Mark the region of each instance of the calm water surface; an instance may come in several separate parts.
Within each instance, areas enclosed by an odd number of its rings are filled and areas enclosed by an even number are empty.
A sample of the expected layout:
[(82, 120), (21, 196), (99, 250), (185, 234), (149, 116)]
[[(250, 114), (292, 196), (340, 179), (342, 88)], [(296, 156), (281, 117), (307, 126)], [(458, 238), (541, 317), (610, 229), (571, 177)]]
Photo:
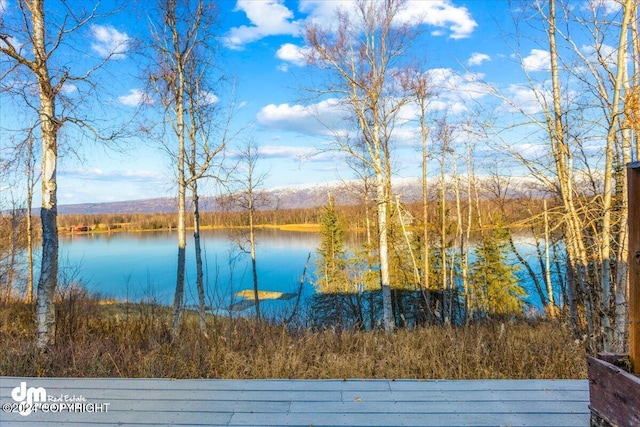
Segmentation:
[[(153, 299), (164, 304), (170, 304), (173, 300), (177, 262), (177, 234), (173, 232), (155, 232), (73, 235), (60, 236), (61, 265), (71, 274), (75, 274), (92, 292), (99, 292), (102, 296), (134, 301)], [(275, 230), (257, 230), (257, 261), (260, 290), (285, 292), (297, 292), (308, 253), (315, 253), (320, 240), (318, 234)], [(201, 233), (205, 260), (205, 276), (208, 303), (219, 308), (228, 306), (236, 292), (253, 288), (249, 255), (240, 249), (238, 242), (242, 240), (237, 234), (228, 230), (206, 230)], [(187, 271), (185, 288), (186, 304), (195, 304), (197, 300), (195, 281), (195, 263), (193, 239), (188, 231), (187, 254)], [(305, 295), (312, 294), (311, 284), (306, 283), (304, 290)], [(313, 271), (313, 255), (308, 269)]]
[[(72, 235), (60, 236), (61, 268), (81, 280), (88, 289), (101, 295), (129, 301), (153, 300), (163, 304), (171, 304), (174, 296), (177, 261), (177, 232), (155, 232)], [(312, 254), (302, 295), (306, 298), (314, 292), (310, 281), (313, 277), (314, 255), (320, 242), (319, 234), (276, 230), (257, 230), (257, 262), (259, 278), (259, 289), (267, 291), (297, 293), (308, 254)], [(235, 232), (228, 230), (206, 230), (201, 233), (205, 260), (205, 280), (208, 305), (223, 310), (239, 298), (233, 296), (240, 291), (253, 288), (249, 255), (240, 248), (238, 241), (242, 240)], [(187, 270), (185, 288), (186, 305), (194, 305), (197, 301), (195, 282), (195, 266), (193, 238), (188, 232), (187, 255)], [(529, 295), (525, 300), (534, 307), (540, 307), (540, 301), (526, 272), (522, 269), (517, 273)], [(264, 307), (280, 312), (293, 306), (294, 301), (265, 302)], [(533, 256), (533, 244), (525, 239), (519, 239), (518, 245), (525, 257)], [(537, 263), (533, 263), (534, 270), (538, 270)]]

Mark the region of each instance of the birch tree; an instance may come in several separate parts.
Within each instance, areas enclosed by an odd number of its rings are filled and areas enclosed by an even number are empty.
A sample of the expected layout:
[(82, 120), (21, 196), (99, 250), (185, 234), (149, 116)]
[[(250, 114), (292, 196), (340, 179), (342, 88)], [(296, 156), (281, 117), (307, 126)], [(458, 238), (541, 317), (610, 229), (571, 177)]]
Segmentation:
[[(40, 214), (42, 229), (42, 248), (40, 276), (38, 281), (36, 317), (37, 321), (37, 348), (44, 350), (53, 343), (55, 336), (55, 311), (53, 300), (57, 284), (58, 266), (57, 196), (58, 192), (57, 174), (59, 139), (63, 125), (70, 123), (76, 124), (80, 129), (99, 136), (89, 120), (84, 120), (77, 115), (79, 100), (65, 99), (65, 94), (71, 91), (80, 90), (83, 85), (94, 92), (93, 74), (115, 55), (121, 55), (126, 49), (126, 40), (98, 60), (92, 60), (79, 49), (74, 51), (76, 62), (69, 68), (69, 58), (60, 59), (69, 53), (65, 49), (74, 37), (81, 37), (79, 33), (96, 19), (104, 16), (95, 4), (90, 8), (59, 2), (39, 0), (17, 0), (10, 17), (4, 10), (3, 26), (0, 30), (0, 54), (2, 58), (2, 70), (0, 74), (4, 88), (10, 87), (19, 90), (22, 103), (36, 112), (39, 123), (39, 137), (41, 141), (41, 190), (42, 196)], [(36, 100), (31, 93), (31, 88), (36, 95)]]
[(447, 209), (447, 191), (446, 172), (448, 169), (447, 158), (447, 154), (452, 154), (453, 150), (449, 147), (451, 135), (451, 128), (444, 118), (438, 127), (439, 137), (439, 141), (441, 142), (440, 159), (439, 196), (439, 218), (440, 222), (439, 226), (440, 242), (440, 283), (443, 296), (443, 317), (444, 323), (448, 325), (450, 322), (450, 311), (447, 302), (449, 299), (448, 293), (449, 285), (447, 268), (448, 268), (447, 258), (448, 229), (447, 222), (448, 218)]
[(34, 240), (33, 218), (32, 207), (34, 190), (40, 176), (36, 171), (36, 157), (34, 150), (35, 139), (34, 134), (37, 130), (37, 125), (32, 125), (9, 136), (8, 141), (18, 140), (17, 144), (6, 143), (0, 150), (0, 173), (4, 182), (14, 179), (16, 183), (6, 186), (10, 188), (10, 199), (15, 202), (14, 188), (18, 195), (24, 192), (24, 212), (26, 248), (27, 278), (24, 299), (28, 304), (35, 302), (34, 287), (34, 256), (33, 252)]
[[(560, 74), (557, 42), (556, 5), (555, 0), (549, 1), (548, 26), (550, 65), (552, 85), (552, 109), (546, 111), (546, 120), (551, 142), (551, 148), (557, 175), (560, 197), (563, 203), (566, 217), (567, 247), (570, 268), (574, 269), (579, 287), (586, 299), (584, 299), (589, 330), (593, 332), (593, 316), (592, 303), (587, 287), (587, 257), (583, 234), (583, 225), (579, 216), (575, 196), (575, 190), (572, 152), (568, 146), (566, 123), (563, 122), (564, 110), (562, 104), (562, 95), (560, 87)], [(574, 309), (572, 316), (574, 323), (577, 321)], [(575, 295), (575, 290), (570, 294)]]
[(14, 285), (17, 281), (19, 267), (18, 259), (23, 251), (22, 245), (19, 241), (19, 235), (23, 225), (23, 216), (24, 212), (18, 206), (18, 202), (14, 199), (10, 201), (10, 206), (6, 214), (3, 213), (0, 217), (0, 277), (5, 288), (0, 290), (4, 295), (0, 296), (0, 300), (5, 304), (9, 303), (13, 297), (15, 289)]
[[(624, 256), (626, 207), (624, 194), (618, 214), (614, 218), (614, 204), (616, 181), (625, 182), (623, 162), (631, 160), (629, 136), (622, 128), (621, 116), (628, 73), (627, 56), (632, 16), (634, 16), (635, 2), (628, 0), (621, 2), (621, 20), (618, 26), (606, 18), (609, 14), (604, 5), (591, 4), (592, 20), (575, 18), (575, 22), (587, 27), (587, 32), (593, 36), (592, 42), (594, 59), (590, 58), (571, 35), (557, 26), (556, 0), (550, 0), (547, 13), (537, 4), (548, 24), (549, 44), (553, 98), (553, 115), (548, 117), (552, 138), (552, 149), (556, 163), (562, 198), (568, 219), (567, 226), (569, 241), (570, 258), (575, 266), (579, 286), (585, 296), (584, 300), (589, 322), (589, 331), (601, 338), (601, 349), (607, 352), (622, 345), (623, 325), (613, 325), (612, 293), (618, 295), (618, 303), (622, 304), (620, 293), (626, 286), (626, 275), (618, 275), (618, 283), (611, 281), (616, 275), (612, 270), (611, 264), (614, 257), (613, 245), (621, 246), (620, 256)], [(565, 96), (560, 87), (559, 78), (561, 70), (558, 37), (570, 48), (583, 67), (577, 72), (573, 66), (568, 68), (592, 94), (598, 105), (602, 106), (602, 130), (605, 143), (603, 149), (605, 158), (602, 170), (602, 193), (593, 212), (599, 212), (597, 237), (593, 249), (583, 231), (586, 227), (579, 213), (584, 208), (578, 205), (574, 194), (578, 191), (572, 178), (571, 151), (567, 140), (569, 133), (563, 118), (562, 100)], [(612, 58), (604, 41), (616, 39), (617, 34), (616, 56)], [(590, 272), (588, 261), (592, 252), (598, 259), (595, 272)], [(589, 278), (594, 276), (600, 290), (593, 296)], [(617, 259), (616, 269), (625, 269), (626, 259)], [(563, 16), (571, 16), (571, 10), (568, 5), (564, 5)], [(615, 170), (623, 170), (617, 177)], [(595, 304), (600, 304), (600, 309), (596, 310)], [(616, 153), (623, 153), (622, 159)], [(620, 229), (616, 234), (614, 227)]]
[(204, 179), (210, 179), (224, 181), (221, 172), (222, 168), (218, 160), (223, 154), (226, 147), (229, 124), (232, 109), (220, 128), (220, 132), (216, 132), (216, 127), (213, 123), (216, 119), (216, 112), (214, 106), (217, 102), (217, 97), (201, 87), (205, 83), (203, 79), (206, 75), (205, 71), (209, 63), (205, 58), (201, 60), (195, 60), (191, 62), (188, 73), (190, 84), (187, 89), (188, 142), (189, 148), (185, 156), (185, 161), (188, 173), (186, 182), (190, 191), (194, 229), (193, 233), (196, 267), (196, 284), (201, 332), (207, 337), (205, 318), (206, 298), (201, 237), (200, 204), (199, 182)]
[(636, 43), (633, 28), (637, 26), (636, 2), (629, 0), (611, 2), (591, 1), (578, 8), (564, 0), (518, 2), (518, 11), (536, 19), (520, 20), (516, 27), (525, 22), (533, 23), (531, 29), (542, 31), (547, 50), (537, 50), (538, 55), (548, 54), (548, 63), (533, 68), (528, 58), (520, 56), (531, 90), (541, 109), (535, 112), (510, 102), (511, 108), (517, 110), (542, 131), (539, 136), (546, 139), (551, 164), (545, 164), (542, 155), (535, 159), (515, 153), (516, 157), (550, 190), (556, 194), (561, 207), (562, 227), (567, 257), (567, 285), (571, 319), (579, 335), (584, 333), (578, 314), (581, 305), (584, 309), (587, 333), (593, 351), (611, 351), (623, 343), (624, 327), (623, 316), (626, 282), (626, 201), (623, 189), (626, 181), (624, 163), (633, 158), (630, 129), (622, 119), (632, 82), (628, 53)]
[[(174, 311), (171, 332), (173, 339), (177, 337), (184, 301), (185, 272), (186, 268), (186, 200), (188, 188), (192, 194), (194, 220), (198, 225), (196, 233), (196, 253), (200, 255), (198, 195), (197, 181), (207, 173), (212, 160), (222, 149), (223, 143), (212, 149), (204, 132), (203, 112), (205, 105), (211, 103), (213, 94), (205, 90), (208, 62), (207, 52), (212, 37), (210, 30), (215, 11), (212, 5), (204, 0), (161, 0), (156, 7), (160, 25), (151, 24), (152, 39), (151, 48), (155, 54), (155, 63), (149, 77), (150, 85), (158, 96), (164, 109), (164, 116), (173, 136), (171, 143), (164, 141), (163, 145), (174, 163), (176, 171), (178, 220), (177, 224), (178, 244), (176, 282), (173, 306)], [(197, 281), (202, 329), (203, 325), (204, 296), (201, 258), (197, 256), (198, 267)], [(198, 157), (198, 146), (204, 150), (204, 159)]]
[(253, 291), (256, 314), (256, 320), (261, 322), (259, 285), (257, 268), (256, 245), (256, 235), (255, 212), (259, 205), (264, 204), (264, 195), (257, 192), (263, 184), (267, 174), (261, 173), (257, 170), (257, 165), (260, 158), (260, 152), (254, 141), (249, 140), (239, 154), (239, 161), (237, 167), (237, 177), (236, 181), (240, 190), (232, 195), (231, 203), (246, 213), (246, 224), (248, 228), (248, 242), (240, 241), (239, 245), (241, 250), (250, 255)]
[(418, 116), (420, 136), (421, 170), (422, 236), (421, 289), (427, 309), (427, 320), (430, 321), (431, 313), (430, 277), (431, 271), (429, 223), (429, 205), (428, 184), (427, 180), (428, 172), (428, 165), (430, 154), (429, 140), (431, 129), (428, 122), (429, 118), (429, 110), (431, 99), (435, 94), (428, 77), (428, 73), (422, 73), (416, 70), (409, 70), (401, 76), (401, 83), (405, 91), (411, 95), (413, 102), (418, 106)]
[[(335, 29), (326, 29), (312, 23), (305, 29), (305, 40), (309, 48), (308, 62), (330, 76), (328, 82), (320, 91), (325, 94), (338, 95), (357, 122), (357, 137), (337, 134), (336, 143), (338, 148), (351, 156), (360, 157), (375, 173), (379, 250), (380, 278), (383, 302), (383, 326), (388, 333), (394, 330), (389, 264), (388, 221), (391, 198), (391, 138), (398, 111), (407, 102), (394, 85), (393, 67), (399, 66), (402, 58), (411, 43), (412, 35), (408, 25), (401, 25), (394, 21), (404, 2), (395, 0), (375, 1), (357, 0), (352, 14), (347, 11), (338, 9), (335, 13)], [(364, 157), (357, 148), (358, 143), (363, 143), (366, 149)]]
[(34, 266), (33, 245), (34, 236), (32, 212), (32, 206), (34, 189), (37, 181), (39, 180), (35, 172), (35, 158), (33, 153), (34, 147), (34, 138), (30, 132), (26, 141), (25, 171), (26, 189), (26, 223), (27, 255), (27, 279), (26, 302), (30, 304), (34, 301)]

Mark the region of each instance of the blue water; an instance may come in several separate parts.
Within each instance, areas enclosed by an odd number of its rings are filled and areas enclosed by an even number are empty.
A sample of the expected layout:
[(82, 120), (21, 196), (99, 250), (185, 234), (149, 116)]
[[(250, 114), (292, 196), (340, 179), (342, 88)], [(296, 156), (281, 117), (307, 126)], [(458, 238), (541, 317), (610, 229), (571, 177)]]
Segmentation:
[[(162, 304), (171, 304), (174, 296), (177, 261), (177, 238), (176, 232), (157, 232), (100, 234), (60, 236), (60, 254), (63, 273), (73, 277), (74, 282), (80, 281), (91, 291), (105, 297), (128, 301), (155, 301)], [(237, 242), (243, 239), (238, 233), (227, 230), (206, 230), (201, 233), (205, 266), (205, 276), (207, 304), (218, 310), (223, 310), (238, 299), (234, 295), (241, 290), (253, 289), (250, 255), (242, 250)], [(276, 230), (257, 230), (257, 247), (256, 257), (260, 290), (297, 293), (308, 254), (314, 253), (319, 243), (317, 234)], [(197, 304), (195, 265), (193, 238), (189, 235), (187, 246), (187, 264), (185, 294), (187, 306)], [(268, 303), (274, 311), (293, 304), (293, 301)], [(307, 280), (302, 293), (308, 296), (314, 291)], [(313, 257), (308, 269), (313, 270)]]
[[(177, 238), (175, 232), (154, 232), (75, 235), (60, 236), (60, 251), (62, 272), (73, 278), (72, 282), (81, 281), (89, 290), (106, 298), (114, 298), (125, 301), (152, 301), (167, 305), (173, 301), (177, 263)], [(277, 230), (257, 230), (257, 262), (260, 290), (297, 293), (308, 254), (312, 254), (303, 291), (303, 297), (309, 297), (314, 291), (312, 284), (315, 252), (321, 239), (317, 234)], [(241, 290), (253, 290), (250, 259), (249, 255), (241, 250), (237, 233), (229, 230), (206, 230), (201, 233), (205, 260), (205, 282), (208, 305), (221, 312), (240, 299), (234, 295)], [(193, 239), (190, 235), (187, 245), (187, 266), (185, 290), (185, 304), (197, 305), (197, 294), (195, 284), (195, 267)], [(529, 294), (525, 301), (534, 309), (541, 308), (540, 300), (527, 273), (522, 268), (518, 274), (525, 289)], [(291, 309), (295, 301), (266, 301), (261, 307), (276, 316)], [(535, 251), (531, 241), (521, 238), (517, 245), (524, 257), (531, 257)], [(537, 262), (531, 262), (535, 271), (539, 270)], [(250, 314), (253, 309), (248, 309), (242, 314)], [(558, 290), (555, 298), (558, 302), (560, 296)]]

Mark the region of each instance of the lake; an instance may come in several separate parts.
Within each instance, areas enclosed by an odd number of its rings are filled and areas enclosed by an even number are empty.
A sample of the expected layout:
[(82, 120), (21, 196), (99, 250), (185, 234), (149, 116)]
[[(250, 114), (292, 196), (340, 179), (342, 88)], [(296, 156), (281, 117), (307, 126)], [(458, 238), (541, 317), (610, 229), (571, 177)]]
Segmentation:
[[(125, 301), (152, 301), (168, 305), (172, 303), (175, 289), (175, 278), (177, 263), (177, 241), (176, 232), (161, 231), (155, 232), (61, 235), (60, 241), (61, 273), (79, 279), (89, 290), (107, 298), (114, 298)], [(310, 281), (313, 276), (315, 252), (320, 242), (320, 237), (317, 233), (287, 231), (272, 229), (259, 229), (257, 233), (257, 262), (260, 290), (291, 293), (297, 293), (307, 257), (312, 254), (303, 291), (303, 297), (309, 297), (314, 291)], [(203, 230), (202, 239), (205, 262), (205, 281), (207, 288), (207, 304), (221, 312), (240, 299), (234, 296), (240, 291), (253, 289), (249, 254), (240, 250), (238, 232), (230, 230)], [(193, 236), (188, 231), (186, 280), (185, 287), (185, 303), (189, 306), (197, 305)], [(540, 308), (540, 301), (526, 272), (522, 268), (518, 275), (530, 296), (525, 300), (533, 307)], [(294, 306), (294, 300), (286, 301), (265, 301), (261, 307), (268, 313), (277, 315)], [(516, 245), (525, 256), (531, 256), (534, 252), (532, 241), (521, 237)], [(358, 236), (350, 235), (347, 240), (355, 240)], [(539, 269), (536, 261), (532, 266), (535, 270)], [(253, 310), (247, 310), (242, 314), (250, 314)]]
[[(60, 254), (62, 274), (81, 280), (90, 291), (99, 293), (104, 297), (131, 301), (150, 300), (165, 304), (171, 304), (174, 296), (177, 261), (177, 236), (175, 232), (162, 231), (158, 232), (60, 235)], [(257, 250), (256, 255), (260, 290), (297, 293), (302, 273), (309, 253), (315, 253), (320, 240), (319, 235), (311, 233), (265, 229), (256, 232)], [(203, 230), (201, 234), (205, 267), (205, 281), (207, 288), (207, 304), (222, 311), (237, 299), (233, 297), (237, 292), (247, 289), (253, 289), (250, 256), (241, 250), (237, 242), (241, 240), (237, 232), (229, 230)], [(187, 305), (197, 305), (194, 246), (192, 233), (188, 232), (185, 295)], [(265, 308), (280, 310), (283, 304), (293, 306), (293, 301), (268, 302)], [(308, 296), (314, 292), (308, 281), (303, 289), (303, 295)], [(313, 256), (308, 269), (313, 271)]]

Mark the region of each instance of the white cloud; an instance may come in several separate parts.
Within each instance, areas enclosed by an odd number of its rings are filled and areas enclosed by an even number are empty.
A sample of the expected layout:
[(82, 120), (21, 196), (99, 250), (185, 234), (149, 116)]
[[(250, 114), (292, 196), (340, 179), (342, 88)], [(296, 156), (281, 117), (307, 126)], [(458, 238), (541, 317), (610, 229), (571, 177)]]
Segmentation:
[(138, 106), (143, 104), (147, 104), (149, 105), (153, 104), (153, 100), (151, 96), (142, 90), (138, 89), (131, 89), (128, 95), (118, 97), (119, 102), (124, 105), (129, 106)]
[(333, 28), (336, 22), (335, 15), (337, 10), (341, 10), (348, 13), (353, 13), (355, 4), (353, 0), (336, 0), (332, 1), (320, 0), (300, 0), (298, 7), (299, 11), (308, 14), (307, 21), (325, 28)]
[(218, 96), (211, 92), (206, 91), (202, 91), (200, 94), (200, 99), (203, 105), (209, 105), (216, 104), (219, 100)]
[[(456, 39), (469, 37), (474, 30), (477, 24), (470, 14), (467, 8), (454, 6), (451, 0), (409, 0), (396, 16), (395, 24), (403, 24), (416, 25), (425, 24), (436, 28), (431, 34), (436, 35), (443, 35), (449, 33), (451, 38)], [(314, 23), (331, 29), (335, 24), (335, 11), (339, 8), (350, 14), (354, 14), (354, 1), (344, 0), (300, 0), (299, 10), (309, 14), (308, 19)]]
[[(331, 98), (309, 106), (284, 104), (270, 104), (262, 108), (257, 115), (256, 119), (258, 123), (266, 128), (301, 133), (314, 136), (332, 136), (336, 134), (343, 134), (352, 123), (347, 120), (349, 116), (348, 108), (337, 98)], [(451, 114), (459, 114), (469, 110), (468, 104), (488, 95), (490, 91), (482, 80), (485, 75), (478, 73), (457, 74), (452, 69), (444, 68), (427, 70), (426, 75), (434, 94), (429, 103), (429, 111), (446, 111)], [(409, 103), (401, 108), (398, 117), (398, 124), (402, 126), (416, 119), (419, 113), (417, 105)], [(398, 128), (396, 137), (400, 135)]]
[(316, 151), (310, 147), (286, 146), (281, 146), (267, 145), (259, 147), (259, 152), (261, 157), (267, 159), (274, 159), (278, 158), (283, 159), (298, 159), (312, 155)]
[(589, 0), (584, 3), (583, 9), (591, 11), (595, 11), (601, 8), (605, 14), (613, 13), (622, 10), (623, 6), (621, 1), (617, 0)]
[[(13, 47), (18, 53), (22, 53), (24, 46), (24, 44), (20, 42), (20, 41), (11, 35), (9, 35), (6, 39), (2, 41), (3, 46), (5, 43)], [(1, 9), (0, 11), (0, 15), (2, 15), (3, 11)]]
[(527, 158), (539, 158), (544, 156), (548, 154), (549, 150), (549, 144), (540, 143), (520, 142), (516, 145), (518, 154), (523, 156)]
[(500, 107), (499, 112), (517, 112), (521, 111), (526, 114), (535, 114), (544, 110), (544, 106), (542, 104), (546, 92), (541, 89), (534, 89), (526, 85), (518, 84), (512, 84), (506, 89), (505, 96), (509, 99)]
[(68, 83), (64, 83), (61, 89), (61, 92), (66, 95), (70, 95), (72, 93), (77, 92), (78, 88), (76, 85)]
[(601, 66), (602, 63), (605, 63), (611, 69), (615, 68), (617, 63), (617, 57), (618, 51), (615, 47), (605, 44), (599, 45), (599, 51), (593, 46), (588, 45), (584, 45), (581, 49), (589, 62), (593, 65), (597, 67)]
[(331, 98), (309, 106), (282, 104), (278, 105), (272, 104), (266, 106), (261, 109), (257, 115), (257, 119), (258, 123), (267, 128), (296, 132), (316, 136), (325, 136), (331, 134), (330, 129), (338, 129), (346, 114), (338, 99)]
[[(426, 71), (421, 77), (425, 79), (428, 85), (429, 97), (427, 101), (427, 114), (434, 112), (446, 112), (451, 115), (460, 114), (469, 111), (470, 106), (491, 93), (491, 90), (483, 80), (485, 76), (481, 73), (473, 73), (469, 72), (460, 74), (449, 68), (434, 68)], [(400, 125), (404, 125), (417, 119), (422, 112), (417, 102), (405, 104), (400, 110), (397, 118)]]
[[(512, 84), (506, 87), (502, 92), (505, 98), (503, 104), (498, 107), (498, 112), (513, 113), (521, 113), (532, 115), (542, 113), (547, 109), (552, 108), (553, 96), (549, 82), (535, 84), (531, 86), (524, 84)], [(575, 105), (576, 100), (582, 95), (574, 90), (568, 89), (565, 94), (562, 101), (565, 107)]]
[(60, 174), (66, 177), (84, 180), (103, 181), (115, 181), (138, 182), (159, 182), (165, 180), (166, 178), (162, 173), (155, 171), (133, 170), (112, 170), (106, 171), (99, 168), (83, 168), (79, 169), (63, 169)]
[(439, 99), (454, 101), (463, 100), (472, 100), (481, 98), (489, 94), (489, 91), (483, 82), (484, 74), (480, 73), (469, 73), (459, 74), (449, 68), (437, 68), (426, 71), (428, 81)]
[(238, 0), (234, 11), (243, 11), (252, 24), (231, 28), (225, 40), (227, 46), (233, 49), (240, 49), (244, 45), (268, 36), (277, 35), (298, 35), (300, 32), (300, 27), (298, 23), (293, 20), (293, 12), (286, 7), (283, 0)]
[(123, 59), (131, 44), (131, 38), (125, 33), (120, 32), (113, 27), (109, 26), (93, 25), (91, 27), (92, 36), (94, 37), (95, 41), (91, 43), (91, 47), (97, 54), (103, 57), (109, 57), (113, 59)]
[[(259, 157), (264, 160), (277, 161), (279, 160), (299, 162), (318, 157), (318, 153), (315, 148), (307, 146), (283, 145), (262, 145), (258, 147)], [(239, 160), (243, 155), (243, 151), (236, 149), (228, 150), (227, 157), (231, 160)]]
[(310, 52), (310, 48), (306, 47), (300, 47), (296, 45), (289, 43), (285, 43), (280, 47), (276, 53), (276, 57), (282, 60), (298, 66), (302, 66), (306, 64), (306, 58), (309, 52)]
[(522, 66), (525, 71), (549, 71), (551, 68), (550, 59), (550, 55), (548, 51), (537, 49), (532, 49), (530, 55), (522, 59)]
[[(243, 11), (246, 15), (251, 24), (231, 28), (226, 36), (225, 43), (231, 49), (241, 49), (244, 45), (272, 35), (286, 35), (297, 36), (301, 34), (302, 21), (294, 19), (294, 13), (285, 5), (284, 0), (238, 0), (234, 11)], [(415, 26), (424, 24), (435, 28), (432, 34), (437, 35), (449, 34), (452, 39), (468, 38), (478, 25), (471, 15), (466, 7), (459, 7), (452, 4), (452, 0), (409, 0), (396, 16), (395, 25), (407, 24)], [(300, 0), (298, 7), (299, 11), (308, 15), (304, 20), (328, 28), (334, 27), (336, 22), (335, 15), (336, 10), (340, 9), (351, 15), (355, 14), (355, 0)]]
[(470, 66), (477, 66), (482, 64), (483, 62), (492, 60), (490, 56), (486, 54), (475, 52), (474, 52), (468, 60), (467, 63)]
[(169, 196), (166, 191), (171, 178), (160, 171), (148, 170), (141, 170), (139, 166), (135, 169), (123, 169), (107, 170), (99, 168), (91, 168), (71, 169), (61, 168), (59, 173), (60, 179), (64, 181), (66, 191), (61, 195), (60, 204), (86, 203), (90, 201), (100, 202), (147, 199), (146, 198)]
[(397, 19), (399, 23), (406, 23), (414, 25), (421, 24), (425, 24), (439, 28), (438, 33), (445, 29), (450, 31), (450, 37), (454, 39), (468, 38), (477, 26), (476, 20), (474, 20), (466, 7), (458, 7), (452, 4), (451, 0), (434, 0), (430, 1), (418, 0), (408, 0), (404, 9), (399, 12)]

